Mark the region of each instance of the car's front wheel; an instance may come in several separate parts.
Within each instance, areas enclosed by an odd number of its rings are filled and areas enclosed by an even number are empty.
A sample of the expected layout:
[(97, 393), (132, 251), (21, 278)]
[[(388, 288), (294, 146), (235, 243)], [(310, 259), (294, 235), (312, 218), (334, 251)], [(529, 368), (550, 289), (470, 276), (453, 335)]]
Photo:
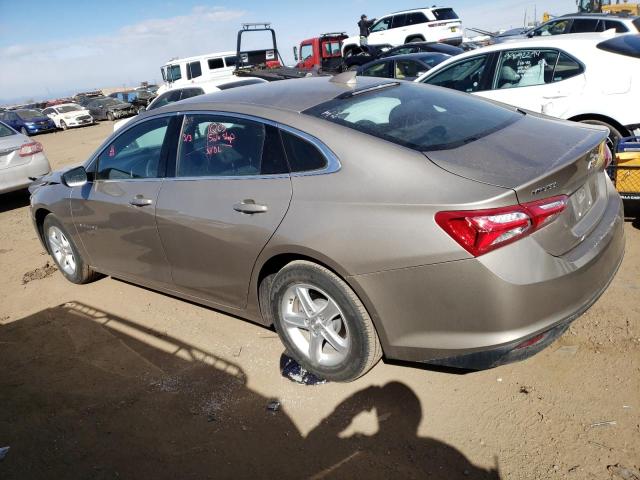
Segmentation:
[(277, 273), (270, 288), (269, 304), (276, 330), (289, 353), (305, 368), (317, 376), (332, 381), (352, 381), (363, 375), (375, 365), (382, 356), (380, 343), (373, 324), (364, 306), (354, 292), (341, 278), (325, 267), (306, 261), (293, 261)]
[(63, 121), (65, 120), (61, 120), (60, 123), (60, 128), (63, 130), (67, 130), (68, 127), (67, 126), (65, 122)]
[(107, 115), (107, 119), (110, 121), (114, 121), (115, 119), (114, 114), (112, 112), (108, 112)]
[(80, 284), (88, 283), (98, 278), (99, 274), (92, 270), (82, 257), (72, 239), (62, 224), (52, 213), (45, 217), (43, 224), (43, 232), (48, 249), (58, 268), (67, 280), (73, 283)]

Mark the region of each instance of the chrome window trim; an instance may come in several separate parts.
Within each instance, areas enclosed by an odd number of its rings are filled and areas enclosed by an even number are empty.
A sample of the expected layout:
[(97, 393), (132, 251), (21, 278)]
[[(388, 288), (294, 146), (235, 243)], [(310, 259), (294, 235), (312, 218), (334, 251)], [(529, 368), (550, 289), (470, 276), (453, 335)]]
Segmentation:
[(166, 177), (165, 180), (185, 180), (222, 179), (226, 180), (241, 179), (268, 179), (320, 175), (335, 173), (341, 169), (341, 164), (337, 157), (322, 141), (311, 135), (284, 124), (260, 117), (247, 114), (212, 110), (194, 110), (192, 111), (182, 111), (178, 114), (185, 115), (211, 115), (241, 119), (269, 125), (292, 134), (310, 143), (316, 147), (325, 158), (327, 165), (321, 169), (302, 172), (290, 172), (286, 174), (252, 175), (224, 176), (172, 177)]

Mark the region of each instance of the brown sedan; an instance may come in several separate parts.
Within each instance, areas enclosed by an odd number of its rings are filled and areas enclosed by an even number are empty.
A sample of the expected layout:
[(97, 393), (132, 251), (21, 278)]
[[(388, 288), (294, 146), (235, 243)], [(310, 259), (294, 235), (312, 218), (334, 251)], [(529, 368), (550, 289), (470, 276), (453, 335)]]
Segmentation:
[(338, 381), (354, 380), (372, 367), (382, 357), (466, 368), (488, 368), (534, 354), (558, 336), (599, 297), (612, 279), (623, 257), (622, 203), (604, 171), (609, 155), (604, 145), (606, 129), (550, 119), (436, 87), (371, 78), (357, 78), (348, 73), (331, 79), (313, 78), (246, 87), (194, 98), (143, 114), (111, 136), (81, 167), (49, 175), (32, 187), (32, 217), (39, 236), (68, 280), (85, 284), (101, 272), (275, 327), (290, 354), (316, 375)]

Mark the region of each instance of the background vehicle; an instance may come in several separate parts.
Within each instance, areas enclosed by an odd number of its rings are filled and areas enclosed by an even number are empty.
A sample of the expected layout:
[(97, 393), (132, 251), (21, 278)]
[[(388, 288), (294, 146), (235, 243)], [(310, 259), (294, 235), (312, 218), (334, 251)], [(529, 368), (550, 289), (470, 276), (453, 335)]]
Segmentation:
[(131, 91), (115, 92), (110, 94), (109, 97), (117, 99), (123, 102), (132, 104), (137, 108), (138, 112), (143, 111), (151, 102), (157, 95), (144, 90), (137, 90), (135, 91)]
[(413, 54), (398, 55), (373, 61), (364, 65), (358, 69), (358, 75), (366, 76), (392, 78), (407, 80), (414, 80), (428, 71), (435, 66), (450, 58), (450, 55), (439, 53), (411, 53)]
[(49, 107), (43, 110), (43, 113), (53, 120), (57, 128), (60, 128), (64, 130), (71, 127), (76, 127), (93, 124), (94, 120), (88, 110), (75, 103), (65, 103)]
[(340, 72), (343, 70), (342, 41), (348, 36), (343, 32), (340, 33), (328, 33), (309, 39), (304, 40), (300, 43), (299, 50), (299, 56), (297, 47), (294, 47), (294, 58), (297, 63), (294, 68), (309, 71), (314, 69), (326, 72)]
[(640, 127), (640, 110), (634, 106), (640, 104), (640, 85), (633, 79), (640, 78), (640, 34), (617, 35), (602, 33), (598, 34), (578, 34), (560, 37), (540, 37), (489, 46), (479, 50), (465, 53), (440, 64), (416, 81), (455, 89), (481, 96), (533, 111), (564, 119), (607, 126), (610, 131), (609, 142), (612, 153), (616, 151), (616, 145), (621, 137), (634, 134)]
[[(223, 90), (262, 83), (267, 83), (266, 80), (258, 78), (250, 78), (237, 79), (229, 82), (225, 80), (203, 83), (197, 86), (172, 89), (156, 97), (144, 111), (149, 111), (189, 98), (207, 93), (212, 93)], [(136, 118), (137, 117), (129, 117), (118, 121), (114, 123), (114, 132)]]
[(607, 170), (607, 171), (620, 195), (623, 199), (628, 200), (640, 201), (640, 136), (623, 137), (618, 144), (617, 151), (614, 162)]
[(629, 2), (625, 0), (621, 2), (618, 0), (607, 0), (578, 0), (577, 3), (579, 13), (601, 13), (623, 14), (640, 15), (640, 4), (636, 2)]
[(51, 119), (41, 112), (36, 110), (27, 110), (17, 109), (19, 110), (7, 111), (0, 113), (0, 120), (25, 135), (29, 135), (34, 134), (48, 132), (56, 129), (56, 125)]
[(50, 172), (50, 166), (41, 144), (18, 132), (6, 124), (0, 122), (0, 194), (25, 188), (32, 183), (30, 177), (40, 177)]
[(159, 87), (156, 93), (160, 94), (172, 88), (187, 86), (216, 79), (232, 78), (233, 72), (235, 68), (236, 58), (235, 52), (229, 51), (225, 51), (172, 60), (161, 67), (162, 78), (165, 83)]
[(344, 59), (345, 69), (356, 69), (358, 67), (377, 59), (391, 57), (395, 55), (401, 55), (415, 53), (428, 52), (441, 53), (453, 56), (465, 52), (462, 48), (443, 43), (433, 42), (413, 42), (408, 44), (392, 47), (390, 45), (362, 46), (362, 51), (351, 55)]
[[(463, 37), (463, 30), (462, 23), (452, 8), (438, 7), (407, 10), (383, 16), (377, 22), (372, 25), (368, 39), (368, 44), (390, 44), (394, 46), (402, 45), (411, 42), (438, 42), (458, 45), (462, 43)], [(360, 47), (360, 36), (352, 36), (343, 41), (343, 54), (346, 58), (352, 50), (357, 51)]]
[(603, 32), (612, 29), (619, 33), (636, 33), (640, 31), (640, 17), (614, 15), (610, 14), (595, 13), (593, 14), (570, 14), (557, 17), (537, 27), (520, 34), (502, 35), (498, 35), (491, 40), (495, 43), (498, 43), (526, 38), (545, 36), (579, 33)]
[(122, 118), (134, 115), (138, 113), (137, 109), (132, 104), (108, 97), (99, 97), (89, 102), (86, 106), (93, 118), (97, 120), (108, 120), (112, 121), (119, 118)]
[[(274, 326), (290, 354), (314, 374), (335, 381), (351, 381), (368, 371), (385, 353), (385, 357), (469, 368), (488, 368), (535, 354), (558, 336), (601, 295), (614, 276), (625, 252), (621, 200), (604, 172), (606, 129), (554, 120), (455, 92), (412, 83), (360, 77), (348, 72), (332, 78), (321, 77), (251, 86), (190, 99), (164, 108), (161, 116), (146, 113), (110, 137), (83, 166), (53, 174), (32, 187), (31, 215), (40, 238), (66, 278), (75, 284), (91, 281), (98, 271)], [(175, 158), (163, 168), (162, 158)]]

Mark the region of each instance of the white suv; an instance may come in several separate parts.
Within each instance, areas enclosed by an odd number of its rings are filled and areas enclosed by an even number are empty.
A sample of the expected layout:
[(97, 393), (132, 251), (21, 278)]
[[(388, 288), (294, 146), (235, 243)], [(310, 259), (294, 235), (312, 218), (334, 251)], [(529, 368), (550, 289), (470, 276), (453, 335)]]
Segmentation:
[[(412, 42), (442, 42), (458, 46), (462, 42), (463, 34), (462, 22), (452, 8), (442, 7), (434, 7), (432, 8), (424, 8), (402, 11), (383, 16), (372, 25), (368, 39), (370, 45), (390, 44), (396, 46)], [(347, 56), (360, 50), (360, 36), (353, 36), (343, 40), (343, 55)]]

